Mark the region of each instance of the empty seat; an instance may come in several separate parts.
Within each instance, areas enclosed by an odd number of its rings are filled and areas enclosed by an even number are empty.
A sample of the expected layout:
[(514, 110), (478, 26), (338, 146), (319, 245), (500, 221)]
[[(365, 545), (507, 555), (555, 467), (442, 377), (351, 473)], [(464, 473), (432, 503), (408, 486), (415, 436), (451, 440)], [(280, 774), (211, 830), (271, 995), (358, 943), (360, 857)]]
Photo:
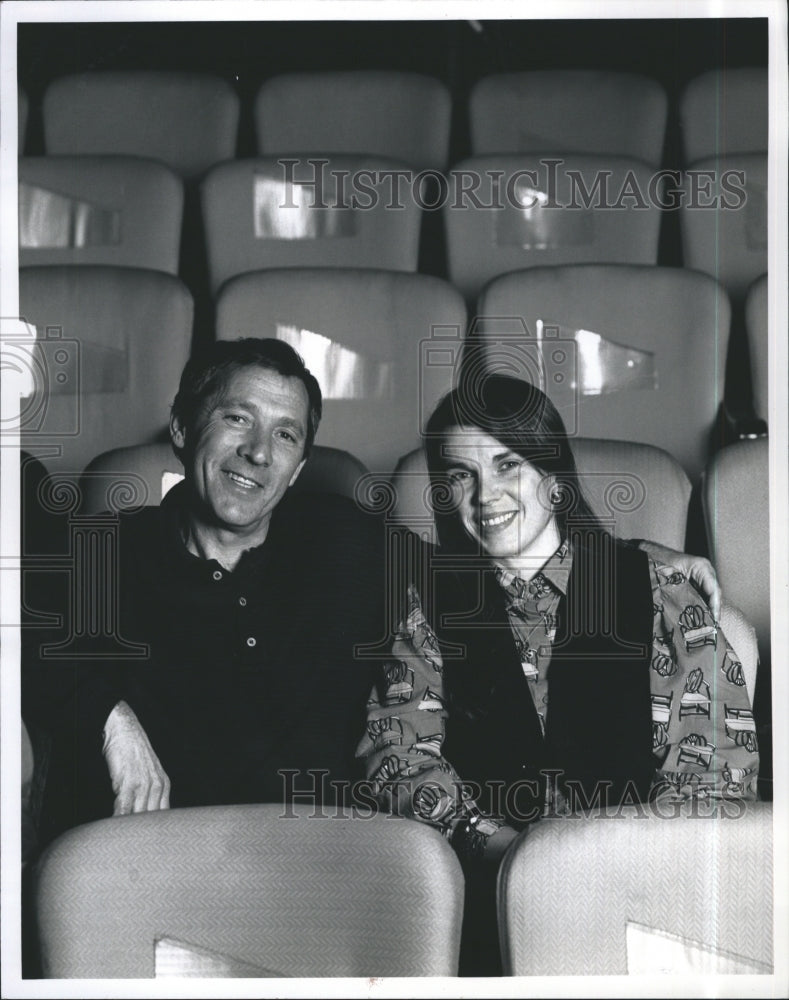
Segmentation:
[(725, 291), (711, 278), (682, 269), (650, 267), (587, 265), (532, 269), (496, 279), (481, 296), (475, 338), (479, 345), (478, 363), (535, 381), (556, 403), (570, 435), (620, 439), (625, 432), (630, 439), (663, 448), (679, 461), (693, 482), (701, 472), (709, 452), (708, 441), (722, 398), (725, 355), (729, 337), (730, 307)]
[[(574, 438), (572, 444), (578, 470), (578, 483), (597, 515), (612, 532), (621, 538), (646, 538), (678, 550), (683, 550), (691, 486), (685, 472), (667, 452), (653, 446), (624, 441)], [(436, 541), (430, 498), (430, 485), (424, 451), (420, 448), (401, 458), (391, 479), (395, 501), (391, 516), (393, 521), (403, 525), (432, 542)]]
[(43, 103), (45, 147), (48, 154), (123, 154), (159, 159), (187, 179), (198, 177), (214, 164), (234, 157), (239, 116), (239, 97), (223, 78), (205, 74), (130, 70), (80, 73), (56, 79), (47, 89)]
[(540, 70), (536, 71), (495, 74), (479, 80), (472, 90), (470, 100), (471, 142), (474, 155), (497, 153), (575, 153), (604, 154), (638, 159), (653, 166), (660, 166), (665, 131), (668, 101), (663, 87), (655, 80), (635, 74), (589, 70)]
[(771, 655), (770, 626), (770, 569), (768, 439), (759, 439), (734, 443), (718, 451), (710, 461), (705, 473), (702, 498), (710, 550), (724, 594), (729, 602), (740, 608), (756, 630), (762, 664), (769, 664)]
[(747, 67), (713, 70), (696, 77), (687, 84), (680, 98), (680, 120), (686, 164), (694, 164), (701, 159), (739, 153), (766, 152), (768, 147), (768, 73), (766, 68)]
[(69, 831), (47, 850), (38, 868), (36, 898), (43, 971), (46, 978), (138, 978), (182, 976), (236, 977), (443, 976), (456, 975), (464, 881), (452, 848), (437, 831), (415, 821), (324, 811), (322, 821), (310, 809), (287, 810), (280, 804), (166, 810), (104, 820)]
[[(691, 172), (684, 173), (682, 185), (685, 195), (680, 211), (680, 220), (684, 265), (710, 274), (723, 284), (732, 297), (741, 300), (752, 282), (767, 271), (767, 154), (753, 153), (697, 161), (694, 169), (705, 173), (701, 181), (694, 180)], [(693, 188), (700, 183), (705, 187), (694, 196)]]
[(108, 156), (60, 157), (23, 158), (19, 164), (19, 222), (20, 262), (22, 266), (52, 264), (102, 264), (154, 269), (177, 275), (183, 211), (183, 184), (180, 178), (161, 163), (137, 158)]
[(422, 426), (439, 397), (451, 387), (466, 321), (465, 307), (459, 294), (447, 283), (432, 277), (373, 270), (314, 269), (261, 272), (240, 277), (226, 284), (217, 303), (217, 338), (228, 339), (249, 336), (273, 336), (288, 341), (303, 357), (323, 388), (324, 410), (318, 437), (320, 444), (348, 449), (375, 472), (391, 469), (399, 456), (419, 443)]
[(708, 975), (732, 973), (770, 974), (773, 970), (773, 819), (771, 803), (724, 803), (717, 818), (704, 808), (677, 815), (669, 804), (638, 811), (625, 806), (619, 816), (595, 817), (592, 821), (556, 819), (534, 824), (505, 859), (499, 882), (499, 907), (505, 974), (518, 975), (642, 975), (641, 983), (665, 973)]
[(25, 320), (36, 327), (35, 369), (36, 389), (25, 410), (21, 434), (23, 446), (51, 445), (56, 453), (45, 460), (50, 472), (75, 477), (94, 456), (113, 447), (154, 439), (167, 427), (170, 405), (191, 346), (193, 308), (191, 295), (177, 278), (154, 271), (87, 265), (20, 269), (20, 311)]
[(769, 335), (768, 306), (768, 281), (766, 274), (755, 281), (748, 291), (745, 308), (747, 337), (749, 341), (754, 412), (758, 418), (768, 421), (768, 357)]
[(653, 171), (638, 161), (595, 156), (565, 155), (548, 158), (522, 154), (476, 157), (459, 163), (450, 174), (450, 195), (444, 207), (450, 279), (470, 301), (491, 278), (527, 267), (589, 262), (656, 264), (661, 213), (657, 201), (650, 197)]
[(257, 94), (254, 111), (258, 153), (265, 156), (311, 152), (334, 154), (368, 154), (401, 161), (418, 169), (443, 170), (447, 164), (451, 106), (449, 90), (437, 79), (416, 73), (376, 71), (353, 71), (349, 72), (291, 73), (276, 76), (264, 82)]
[(22, 156), (25, 146), (25, 141), (29, 109), (29, 101), (26, 92), (22, 86), (18, 84), (18, 155)]
[[(210, 172), (202, 183), (202, 205), (207, 240), (210, 280), (214, 294), (226, 279), (250, 271), (280, 267), (373, 267), (412, 272), (417, 268), (421, 208), (413, 198), (403, 196), (402, 210), (392, 210), (390, 186), (380, 174), (396, 167), (392, 162), (368, 157), (347, 156), (330, 158), (248, 159), (218, 166)], [(367, 194), (357, 189), (362, 183), (368, 186)]]
[[(94, 458), (85, 469), (80, 480), (83, 513), (95, 513), (105, 510), (120, 510), (142, 505), (158, 505), (170, 488), (183, 478), (183, 467), (167, 441), (112, 450)], [(314, 446), (307, 463), (292, 489), (295, 492), (312, 491), (336, 493), (350, 498), (354, 497), (357, 482), (367, 473), (366, 467), (349, 453), (338, 449)]]

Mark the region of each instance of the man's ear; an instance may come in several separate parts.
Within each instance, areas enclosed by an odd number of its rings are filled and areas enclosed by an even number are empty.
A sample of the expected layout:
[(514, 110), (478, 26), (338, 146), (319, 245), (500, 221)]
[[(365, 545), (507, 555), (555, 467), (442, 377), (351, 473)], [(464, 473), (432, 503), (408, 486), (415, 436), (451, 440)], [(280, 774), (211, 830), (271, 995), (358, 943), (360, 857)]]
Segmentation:
[(185, 429), (179, 417), (175, 414), (171, 414), (169, 428), (171, 441), (174, 447), (179, 450), (184, 450), (186, 443), (186, 438)]
[(292, 487), (297, 479), (303, 468), (306, 463), (307, 459), (305, 457), (299, 464), (293, 474), (289, 482), (289, 487)]

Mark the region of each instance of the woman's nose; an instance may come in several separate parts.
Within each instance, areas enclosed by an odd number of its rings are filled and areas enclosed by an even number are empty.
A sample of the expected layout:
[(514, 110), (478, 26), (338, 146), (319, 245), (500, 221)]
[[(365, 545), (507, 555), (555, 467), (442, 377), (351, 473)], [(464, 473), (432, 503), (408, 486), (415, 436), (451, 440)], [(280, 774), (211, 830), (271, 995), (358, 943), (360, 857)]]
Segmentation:
[(499, 486), (493, 477), (483, 474), (478, 477), (477, 486), (477, 498), (480, 505), (484, 505), (494, 501), (502, 494)]

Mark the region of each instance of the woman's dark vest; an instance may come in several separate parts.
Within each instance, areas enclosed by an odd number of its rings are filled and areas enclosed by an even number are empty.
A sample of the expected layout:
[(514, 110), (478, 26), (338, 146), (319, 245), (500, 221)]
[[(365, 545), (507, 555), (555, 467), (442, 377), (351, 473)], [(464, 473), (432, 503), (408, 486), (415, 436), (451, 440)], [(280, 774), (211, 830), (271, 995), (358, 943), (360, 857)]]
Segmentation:
[(461, 568), (436, 553), (431, 561), (428, 618), (434, 625), (444, 658), (444, 689), (449, 715), (443, 753), (486, 811), (503, 814), (518, 826), (540, 815), (547, 780), (557, 783), (574, 808), (615, 807), (617, 803), (646, 799), (653, 775), (649, 668), (653, 625), (652, 593), (646, 553), (615, 542), (608, 536), (595, 534), (576, 544), (566, 595), (559, 601), (557, 630), (549, 667), (549, 692), (545, 739), (521, 665), (506, 612), (505, 596), (489, 565), (471, 561)]

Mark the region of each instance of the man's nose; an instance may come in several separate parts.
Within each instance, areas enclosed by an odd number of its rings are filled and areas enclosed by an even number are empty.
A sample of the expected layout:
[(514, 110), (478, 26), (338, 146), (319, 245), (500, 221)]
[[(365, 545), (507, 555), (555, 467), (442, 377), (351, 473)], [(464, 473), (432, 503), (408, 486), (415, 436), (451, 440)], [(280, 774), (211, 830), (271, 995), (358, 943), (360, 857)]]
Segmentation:
[(270, 435), (253, 430), (246, 435), (239, 448), (240, 454), (253, 464), (263, 466), (270, 466), (272, 459)]

